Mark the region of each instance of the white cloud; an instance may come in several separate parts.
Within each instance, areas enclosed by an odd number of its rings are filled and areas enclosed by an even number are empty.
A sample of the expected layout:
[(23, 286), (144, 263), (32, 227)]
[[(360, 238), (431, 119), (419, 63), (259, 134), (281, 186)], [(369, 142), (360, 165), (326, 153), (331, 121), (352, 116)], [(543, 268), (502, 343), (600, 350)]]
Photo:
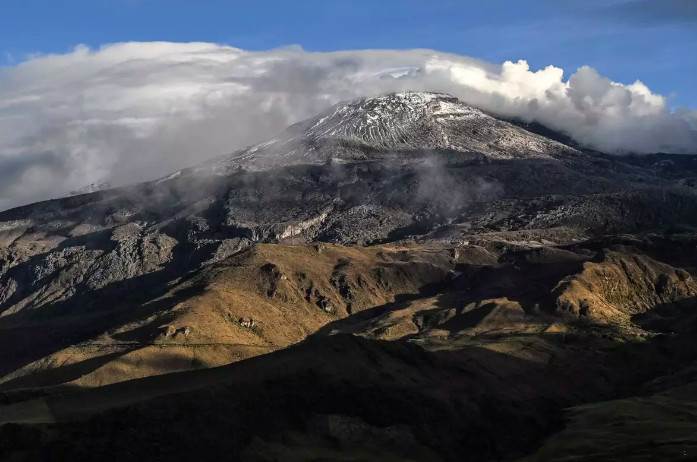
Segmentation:
[(491, 64), (471, 58), (427, 50), (398, 51), (376, 50), (310, 53), (296, 47), (254, 53), (211, 43), (148, 43), (120, 43), (93, 50), (80, 46), (67, 54), (35, 56), (15, 66), (0, 68), (0, 209), (55, 196), (104, 179), (116, 185), (149, 179), (273, 136), (287, 125), (310, 116), (341, 100), (405, 89), (447, 91), (483, 109), (503, 115), (537, 121), (565, 132), (589, 146), (611, 152), (697, 152), (697, 114), (691, 110), (670, 111), (663, 97), (654, 93), (639, 81), (626, 85), (610, 81), (591, 68), (583, 67), (565, 80), (562, 69), (552, 66), (532, 71), (525, 61)]

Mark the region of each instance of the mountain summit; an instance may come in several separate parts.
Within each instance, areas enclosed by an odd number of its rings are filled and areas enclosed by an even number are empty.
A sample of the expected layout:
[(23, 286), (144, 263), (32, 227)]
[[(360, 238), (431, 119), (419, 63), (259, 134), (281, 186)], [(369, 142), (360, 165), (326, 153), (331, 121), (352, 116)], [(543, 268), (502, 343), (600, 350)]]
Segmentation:
[(429, 92), (401, 92), (339, 104), (323, 114), (300, 124), (296, 127), (306, 138), (314, 140), (328, 139), (362, 143), (378, 148), (401, 150), (445, 149), (463, 152), (483, 152), (493, 157), (508, 158), (525, 155), (547, 157), (564, 147), (506, 122), (496, 119), (448, 94)]
[(498, 119), (445, 93), (427, 92), (400, 92), (338, 104), (316, 117), (297, 123), (271, 140), (238, 152), (219, 161), (216, 165), (243, 166), (250, 168), (266, 168), (288, 164), (325, 162), (331, 159), (350, 160), (366, 158), (369, 152), (376, 155), (444, 150), (470, 155), (475, 154), (491, 159), (550, 159), (579, 154), (575, 149), (531, 132), (503, 120)]

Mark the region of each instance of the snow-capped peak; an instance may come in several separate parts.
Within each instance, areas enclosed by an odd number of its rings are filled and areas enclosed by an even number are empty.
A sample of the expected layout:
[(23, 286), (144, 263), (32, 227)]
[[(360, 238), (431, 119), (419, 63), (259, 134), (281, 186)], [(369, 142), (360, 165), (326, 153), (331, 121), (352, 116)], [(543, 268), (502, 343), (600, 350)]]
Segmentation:
[(368, 143), (377, 147), (390, 148), (407, 147), (425, 143), (439, 145), (446, 140), (437, 133), (436, 119), (440, 117), (488, 117), (484, 113), (461, 102), (451, 95), (434, 92), (401, 92), (370, 98), (366, 98), (347, 103), (340, 103), (323, 114), (299, 125), (303, 135), (310, 139), (343, 139)]
[(446, 151), (481, 155), (494, 159), (534, 158), (541, 159), (556, 159), (571, 154), (579, 154), (574, 149), (487, 114), (447, 93), (404, 91), (337, 104), (320, 115), (294, 125), (270, 141), (240, 151), (201, 167), (223, 174), (233, 168), (262, 169), (301, 163), (323, 163), (331, 160), (346, 161), (366, 158), (364, 146), (376, 151), (395, 153), (410, 151)]

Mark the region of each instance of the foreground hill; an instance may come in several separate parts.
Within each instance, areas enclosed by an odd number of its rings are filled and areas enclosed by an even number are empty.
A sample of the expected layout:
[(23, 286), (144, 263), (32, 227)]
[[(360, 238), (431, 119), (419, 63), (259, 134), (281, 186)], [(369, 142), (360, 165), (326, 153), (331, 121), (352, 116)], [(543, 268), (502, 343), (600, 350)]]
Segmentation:
[[(263, 143), (149, 183), (44, 202), (0, 213), (0, 425), (0, 457), (42, 460), (207, 459), (286, 460), (510, 460), (527, 456), (537, 460), (573, 460), (573, 451), (590, 450), (578, 440), (613, 441), (636, 460), (653, 456), (665, 461), (695, 446), (690, 436), (669, 439), (659, 423), (674, 425), (678, 435), (696, 428), (693, 414), (668, 422), (661, 406), (691, 405), (693, 385), (697, 243), (697, 196), (693, 186), (697, 164), (686, 157), (621, 158), (583, 151), (482, 112), (444, 94), (406, 92), (342, 104)], [(661, 441), (648, 446), (617, 429), (627, 424)], [(605, 425), (614, 409), (640, 409), (649, 425), (637, 424), (633, 413), (617, 413), (618, 426)]]

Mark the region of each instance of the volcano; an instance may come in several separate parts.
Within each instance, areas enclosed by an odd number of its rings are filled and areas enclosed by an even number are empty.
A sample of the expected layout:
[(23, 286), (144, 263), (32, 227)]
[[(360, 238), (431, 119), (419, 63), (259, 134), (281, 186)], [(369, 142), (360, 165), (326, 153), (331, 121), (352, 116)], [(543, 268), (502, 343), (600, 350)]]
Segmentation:
[(261, 143), (143, 184), (95, 191), (0, 212), (0, 458), (11, 460), (185, 460), (520, 460), (569, 460), (593, 446), (595, 461), (626, 453), (626, 460), (662, 459), (697, 451), (696, 375), (697, 289), (697, 157), (686, 155), (615, 156), (561, 142), (569, 138), (491, 115), (440, 92), (402, 92), (342, 103)]

